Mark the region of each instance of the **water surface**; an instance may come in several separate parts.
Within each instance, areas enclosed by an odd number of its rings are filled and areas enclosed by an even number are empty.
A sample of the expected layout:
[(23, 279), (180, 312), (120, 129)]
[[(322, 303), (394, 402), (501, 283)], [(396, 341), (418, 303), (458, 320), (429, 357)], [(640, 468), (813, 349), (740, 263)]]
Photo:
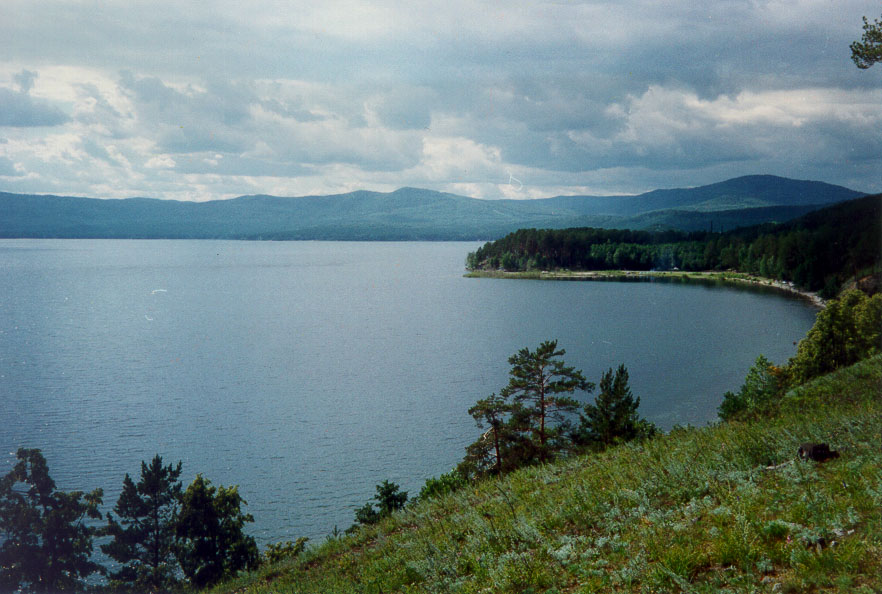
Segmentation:
[(506, 384), (510, 354), (555, 337), (567, 352), (565, 359), (596, 383), (605, 369), (624, 363), (630, 370), (632, 391), (641, 398), (641, 414), (663, 427), (711, 422), (725, 390), (736, 390), (758, 353), (783, 363), (813, 322), (815, 310), (797, 298), (740, 289), (664, 283), (562, 282), (462, 278), (464, 259), (478, 244), (75, 240), (0, 240), (0, 474), (9, 471), (18, 446), (42, 448), (60, 489), (104, 488), (108, 510), (117, 499), (125, 473), (138, 474), (141, 462), (160, 452), (166, 462), (182, 460), (187, 484), (199, 471), (216, 484), (238, 484), (256, 521), (250, 531), (263, 543), (324, 534), (353, 523), (353, 509), (372, 497), (375, 484), (389, 478), (415, 495), (426, 478), (450, 470), (479, 432), (466, 409)]

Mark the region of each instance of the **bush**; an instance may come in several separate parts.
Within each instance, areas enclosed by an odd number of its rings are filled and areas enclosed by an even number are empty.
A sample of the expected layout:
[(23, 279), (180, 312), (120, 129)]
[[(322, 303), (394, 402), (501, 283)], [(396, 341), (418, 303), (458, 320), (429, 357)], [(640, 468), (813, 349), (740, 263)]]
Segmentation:
[(269, 544), (263, 554), (262, 558), (262, 562), (269, 563), (275, 563), (290, 558), (296, 557), (305, 550), (308, 537), (300, 537), (294, 542), (288, 541), (277, 543)]
[(468, 480), (466, 476), (455, 468), (449, 472), (436, 477), (432, 477), (427, 479), (418, 496), (418, 500), (425, 500), (451, 493), (468, 484)]

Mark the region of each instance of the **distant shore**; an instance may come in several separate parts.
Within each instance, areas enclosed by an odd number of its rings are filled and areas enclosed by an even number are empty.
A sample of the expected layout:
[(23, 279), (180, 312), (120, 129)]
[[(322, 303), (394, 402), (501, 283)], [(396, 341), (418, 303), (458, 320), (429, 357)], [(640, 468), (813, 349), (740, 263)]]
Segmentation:
[(617, 270), (587, 271), (571, 271), (567, 270), (514, 272), (498, 270), (479, 270), (467, 272), (465, 276), (471, 278), (497, 278), (543, 280), (599, 281), (620, 280), (630, 280), (634, 281), (660, 279), (703, 282), (711, 281), (771, 288), (800, 296), (808, 300), (821, 309), (825, 306), (825, 300), (816, 293), (799, 289), (789, 282), (732, 271), (700, 271), (696, 272), (678, 271), (639, 271)]

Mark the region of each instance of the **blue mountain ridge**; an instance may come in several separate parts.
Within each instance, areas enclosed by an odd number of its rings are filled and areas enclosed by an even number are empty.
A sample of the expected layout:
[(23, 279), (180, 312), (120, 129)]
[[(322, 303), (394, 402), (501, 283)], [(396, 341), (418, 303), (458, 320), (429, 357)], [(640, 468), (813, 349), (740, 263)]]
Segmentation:
[(685, 230), (730, 228), (767, 222), (783, 222), (822, 207), (865, 195), (861, 192), (817, 181), (794, 180), (770, 175), (752, 175), (694, 188), (656, 190), (633, 196), (566, 196), (529, 200), (487, 200), (424, 189), (406, 187), (387, 193), (360, 190), (344, 194), (296, 197), (257, 195), (204, 202), (188, 202), (147, 198), (103, 199), (64, 196), (0, 193), (0, 238), (157, 238), (186, 239), (469, 240), (493, 239), (520, 228), (604, 227), (609, 228), (656, 229), (671, 228)]

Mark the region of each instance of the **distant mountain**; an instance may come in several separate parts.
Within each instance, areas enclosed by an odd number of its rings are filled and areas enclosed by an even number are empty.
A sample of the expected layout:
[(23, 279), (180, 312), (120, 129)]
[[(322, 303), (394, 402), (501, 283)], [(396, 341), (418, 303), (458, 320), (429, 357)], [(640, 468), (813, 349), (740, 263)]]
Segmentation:
[(587, 215), (607, 215), (630, 216), (654, 211), (669, 210), (704, 212), (729, 211), (754, 208), (788, 206), (804, 207), (808, 205), (827, 205), (859, 197), (865, 194), (837, 186), (815, 181), (794, 180), (770, 175), (755, 175), (736, 178), (714, 184), (692, 188), (655, 190), (640, 195), (603, 197), (585, 196), (568, 196), (546, 199), (549, 203)]
[(496, 238), (519, 228), (561, 228), (579, 226), (611, 228), (653, 229), (670, 228), (687, 230), (741, 226), (773, 221), (786, 221), (823, 206), (863, 196), (860, 192), (820, 182), (794, 180), (764, 175), (743, 177), (697, 188), (658, 190), (635, 196), (564, 196), (535, 200), (483, 200), (417, 188), (402, 188), (390, 193), (360, 191), (336, 195), (291, 198), (260, 195), (199, 203), (141, 198), (107, 200), (62, 196), (25, 195), (0, 193), (0, 237), (90, 238), (276, 239), (395, 240), (479, 240)]

